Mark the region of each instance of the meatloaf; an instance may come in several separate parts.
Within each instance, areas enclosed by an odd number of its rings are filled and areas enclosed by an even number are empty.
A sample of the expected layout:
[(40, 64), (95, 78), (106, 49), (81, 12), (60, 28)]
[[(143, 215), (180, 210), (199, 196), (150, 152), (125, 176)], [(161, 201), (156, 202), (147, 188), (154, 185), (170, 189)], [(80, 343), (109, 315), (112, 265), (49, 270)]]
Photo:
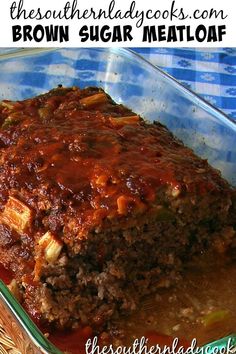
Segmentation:
[(175, 282), (184, 264), (196, 254), (213, 247), (219, 252), (224, 252), (235, 239), (235, 191), (206, 160), (199, 158), (160, 123), (149, 123), (127, 108), (114, 102), (102, 89), (96, 88), (81, 89), (76, 87), (68, 88), (58, 87), (43, 95), (22, 101), (1, 101), (0, 109), (0, 262), (15, 275), (11, 286), (29, 312), (37, 316), (43, 321), (62, 328), (88, 324), (98, 328), (106, 326), (110, 319), (135, 309), (143, 296)]

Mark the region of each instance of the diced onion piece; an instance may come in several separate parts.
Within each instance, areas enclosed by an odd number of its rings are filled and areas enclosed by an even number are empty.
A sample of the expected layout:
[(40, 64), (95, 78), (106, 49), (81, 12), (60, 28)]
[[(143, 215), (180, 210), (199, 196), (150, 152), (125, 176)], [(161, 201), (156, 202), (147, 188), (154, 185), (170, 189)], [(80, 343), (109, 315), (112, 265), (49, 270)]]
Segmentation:
[(136, 214), (136, 215), (144, 212), (146, 208), (145, 204), (143, 203), (139, 200), (128, 196), (122, 195), (117, 198), (117, 209), (118, 213), (122, 215), (126, 215), (132, 210), (133, 213)]
[(39, 108), (38, 111), (39, 117), (42, 119), (48, 119), (46, 118), (50, 117), (51, 111), (49, 107), (41, 107), (43, 108)]
[(17, 103), (18, 102), (11, 101), (7, 101), (8, 100), (4, 101), (1, 101), (1, 104), (2, 106), (11, 110), (11, 109), (15, 108), (15, 107)]
[(126, 215), (128, 211), (128, 204), (130, 200), (126, 196), (122, 195), (121, 196), (117, 198), (117, 209), (119, 214), (121, 214)]
[(95, 106), (93, 105), (101, 104), (107, 102), (107, 97), (105, 93), (98, 93), (91, 96), (85, 97), (79, 100), (81, 104), (85, 106), (86, 107)]
[(180, 195), (181, 191), (180, 191), (179, 187), (174, 187), (171, 192), (172, 196), (172, 197), (176, 198)]
[(18, 301), (21, 301), (22, 297), (22, 295), (18, 285), (15, 279), (12, 279), (12, 280), (8, 286), (8, 287), (11, 292), (15, 297)]
[(7, 128), (14, 125), (18, 124), (22, 118), (22, 112), (20, 111), (14, 111), (9, 114), (8, 115), (7, 117), (2, 124), (2, 128)]
[(32, 210), (18, 199), (10, 196), (5, 206), (5, 208), (1, 216), (2, 221), (8, 225), (8, 226), (13, 228), (16, 231), (20, 233), (24, 233), (29, 226), (30, 226), (32, 218)]
[(96, 180), (96, 185), (103, 186), (105, 186), (108, 180), (108, 175), (107, 177), (104, 173), (103, 175), (98, 176)]
[(115, 126), (120, 126), (129, 124), (133, 125), (138, 123), (140, 120), (139, 116), (135, 115), (131, 116), (117, 117), (110, 117), (109, 119), (111, 123)]
[(205, 327), (213, 325), (214, 323), (223, 321), (227, 319), (229, 319), (229, 311), (227, 310), (219, 310), (210, 313), (203, 317), (202, 321)]
[(50, 231), (48, 231), (42, 236), (38, 243), (40, 249), (43, 249), (44, 255), (47, 262), (51, 263), (55, 262), (58, 258), (62, 249), (62, 242), (57, 239)]

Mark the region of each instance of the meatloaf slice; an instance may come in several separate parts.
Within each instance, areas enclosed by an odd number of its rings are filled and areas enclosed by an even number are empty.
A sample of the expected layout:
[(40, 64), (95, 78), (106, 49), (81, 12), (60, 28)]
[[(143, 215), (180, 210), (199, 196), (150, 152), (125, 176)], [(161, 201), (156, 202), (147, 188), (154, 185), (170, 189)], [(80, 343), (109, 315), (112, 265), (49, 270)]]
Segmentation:
[(100, 328), (117, 315), (135, 309), (142, 296), (175, 282), (184, 263), (195, 254), (214, 246), (220, 252), (224, 251), (235, 237), (235, 191), (206, 160), (201, 159), (179, 141), (160, 123), (148, 123), (124, 106), (116, 104), (103, 90), (96, 88), (79, 89), (59, 87), (43, 95), (31, 99), (15, 102), (4, 100), (0, 106), (0, 147), (1, 151), (0, 174), (0, 262), (12, 271), (22, 300), (28, 311), (39, 316), (44, 321), (53, 323), (60, 327), (69, 327), (89, 323)]

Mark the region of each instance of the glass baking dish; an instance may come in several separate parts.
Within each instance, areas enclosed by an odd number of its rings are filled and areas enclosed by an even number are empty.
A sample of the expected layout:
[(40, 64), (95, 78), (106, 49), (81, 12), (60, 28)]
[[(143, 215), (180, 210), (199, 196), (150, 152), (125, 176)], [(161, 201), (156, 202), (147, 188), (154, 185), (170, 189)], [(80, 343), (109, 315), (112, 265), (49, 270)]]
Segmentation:
[[(65, 49), (42, 49), (0, 50), (0, 99), (6, 99), (19, 100), (46, 92), (60, 84), (67, 86), (77, 85), (81, 87), (92, 86), (100, 86), (111, 95), (114, 100), (127, 106), (150, 121), (158, 120), (165, 125), (188, 146), (192, 148), (199, 156), (208, 159), (209, 163), (220, 170), (222, 174), (232, 185), (236, 185), (236, 124), (225, 115), (179, 83), (174, 79), (130, 50), (118, 48), (70, 48)], [(25, 315), (15, 303), (13, 307), (16, 314), (20, 311), (19, 315), (24, 317), (22, 322), (29, 336), (38, 348), (39, 352), (48, 353), (54, 353), (54, 351), (48, 348), (48, 344), (36, 335), (35, 328), (31, 328), (30, 322), (25, 319)], [(11, 333), (13, 340), (16, 335), (11, 327)], [(224, 342), (218, 343), (221, 347)], [(9, 298), (6, 291), (5, 296)]]

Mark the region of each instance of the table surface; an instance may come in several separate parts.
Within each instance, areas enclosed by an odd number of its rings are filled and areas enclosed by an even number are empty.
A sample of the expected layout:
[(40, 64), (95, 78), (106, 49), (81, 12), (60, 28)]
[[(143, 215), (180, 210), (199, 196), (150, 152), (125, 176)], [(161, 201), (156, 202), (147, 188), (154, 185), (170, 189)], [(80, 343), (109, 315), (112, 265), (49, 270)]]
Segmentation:
[(236, 120), (236, 48), (131, 48), (155, 65), (159, 67), (174, 77), (183, 84), (200, 95), (206, 100), (224, 112), (232, 119)]

